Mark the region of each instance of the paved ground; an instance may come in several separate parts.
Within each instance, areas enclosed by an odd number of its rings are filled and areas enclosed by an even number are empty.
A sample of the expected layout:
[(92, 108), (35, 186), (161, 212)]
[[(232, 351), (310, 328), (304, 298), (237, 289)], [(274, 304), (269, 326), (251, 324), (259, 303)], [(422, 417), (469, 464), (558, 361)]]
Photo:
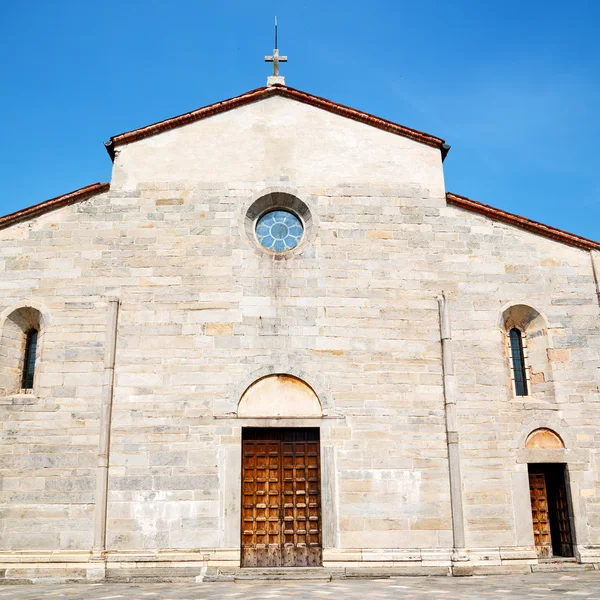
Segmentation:
[(386, 599), (467, 600), (483, 599), (498, 600), (515, 600), (569, 599), (600, 600), (600, 572), (587, 572), (575, 575), (567, 575), (563, 573), (461, 578), (441, 577), (402, 578), (382, 580), (359, 580), (324, 582), (313, 581), (289, 582), (273, 581), (224, 583), (172, 584), (93, 584), (6, 586), (0, 586), (0, 600), (197, 600), (258, 600), (291, 599), (342, 600)]

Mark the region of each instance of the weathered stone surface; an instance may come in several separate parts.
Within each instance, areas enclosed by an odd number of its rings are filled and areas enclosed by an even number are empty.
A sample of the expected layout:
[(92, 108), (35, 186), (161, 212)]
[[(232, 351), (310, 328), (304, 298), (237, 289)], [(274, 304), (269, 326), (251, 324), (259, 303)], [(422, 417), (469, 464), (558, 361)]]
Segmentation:
[[(589, 253), (446, 205), (440, 154), (436, 149), (282, 98), (272, 98), (119, 148), (109, 193), (0, 231), (0, 386), (1, 552), (90, 552), (92, 540), (108, 299), (120, 298), (111, 434), (107, 550), (134, 555), (195, 552), (232, 564), (239, 562), (241, 428), (251, 426), (317, 426), (321, 428), (326, 554), (343, 564), (370, 561), (382, 568), (409, 560), (446, 570), (453, 542), (437, 295), (444, 291), (449, 303), (467, 551), (475, 565), (501, 565), (500, 548), (534, 548), (525, 463), (549, 460), (568, 464), (577, 543), (590, 564), (600, 559), (600, 435), (600, 352), (598, 296)], [(245, 214), (252, 201), (275, 190), (298, 196), (312, 211), (304, 243), (284, 258), (264, 253), (245, 231)], [(280, 415), (253, 414), (237, 419), (238, 401), (253, 382), (272, 374), (288, 374), (309, 384), (323, 411)], [(511, 305), (534, 306), (543, 324), (531, 332), (532, 395), (518, 398), (513, 390), (502, 318)], [(20, 318), (7, 318), (27, 305), (44, 317), (37, 378), (32, 393), (19, 394)], [(557, 432), (566, 445), (560, 454), (524, 454), (526, 436), (541, 426)]]

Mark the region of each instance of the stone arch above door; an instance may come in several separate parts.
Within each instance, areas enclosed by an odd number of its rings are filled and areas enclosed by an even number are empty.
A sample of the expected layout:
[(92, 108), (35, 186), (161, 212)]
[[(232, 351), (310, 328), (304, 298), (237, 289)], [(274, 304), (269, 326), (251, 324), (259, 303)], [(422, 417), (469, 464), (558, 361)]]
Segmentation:
[(565, 447), (563, 440), (556, 432), (548, 428), (538, 428), (531, 432), (527, 438), (525, 445), (525, 449), (564, 449)]
[(551, 411), (533, 411), (530, 415), (523, 419), (519, 433), (512, 443), (512, 447), (518, 451), (529, 450), (526, 446), (527, 441), (535, 431), (545, 429), (552, 431), (559, 437), (563, 444), (563, 448), (567, 448), (573, 451), (577, 448), (574, 437), (567, 421), (557, 416), (555, 412)]
[[(525, 419), (522, 424), (520, 433), (511, 444), (516, 453), (516, 464), (547, 463), (564, 463), (569, 464), (572, 471), (583, 471), (589, 468), (591, 458), (589, 449), (577, 442), (575, 435), (567, 422), (550, 411), (536, 411), (536, 413)], [(540, 430), (548, 430), (557, 436), (562, 445), (553, 447), (531, 444), (532, 437)]]
[(262, 366), (249, 372), (232, 387), (227, 399), (227, 403), (223, 405), (223, 414), (236, 415), (241, 398), (252, 385), (262, 379), (274, 375), (285, 375), (293, 377), (305, 383), (316, 395), (320, 403), (323, 417), (330, 417), (338, 415), (333, 403), (330, 383), (328, 377), (322, 373), (305, 369), (289, 360), (282, 360), (277, 363)]
[(258, 379), (247, 388), (240, 399), (237, 409), (237, 416), (241, 418), (297, 418), (322, 417), (322, 409), (320, 401), (313, 389), (301, 379), (289, 374), (273, 374)]

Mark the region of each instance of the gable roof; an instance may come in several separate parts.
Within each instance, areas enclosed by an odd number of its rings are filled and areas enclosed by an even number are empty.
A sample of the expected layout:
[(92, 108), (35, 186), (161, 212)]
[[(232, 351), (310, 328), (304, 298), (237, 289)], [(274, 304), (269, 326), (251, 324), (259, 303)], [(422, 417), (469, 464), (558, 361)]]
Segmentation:
[(7, 215), (0, 218), (0, 230), (20, 222), (31, 219), (46, 213), (90, 198), (101, 193), (107, 192), (110, 187), (110, 183), (95, 183), (79, 189)]
[(600, 242), (594, 241), (530, 219), (498, 209), (480, 202), (449, 192), (446, 197), (448, 203), (459, 207), (517, 227), (566, 244), (587, 250), (600, 250)]
[(443, 139), (431, 135), (375, 116), (323, 98), (282, 85), (275, 85), (267, 87), (261, 87), (236, 97), (215, 103), (178, 116), (155, 123), (151, 125), (113, 136), (104, 144), (113, 161), (117, 146), (137, 141), (173, 129), (270, 97), (279, 96), (295, 100), (362, 123), (390, 132), (439, 149), (444, 159), (450, 148)]

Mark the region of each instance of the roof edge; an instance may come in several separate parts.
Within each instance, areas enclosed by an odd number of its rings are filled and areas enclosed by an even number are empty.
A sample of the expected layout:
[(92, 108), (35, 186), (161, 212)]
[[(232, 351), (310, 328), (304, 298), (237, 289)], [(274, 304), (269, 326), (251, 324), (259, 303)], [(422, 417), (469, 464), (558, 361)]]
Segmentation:
[(106, 182), (102, 183), (98, 182), (84, 187), (15, 212), (11, 213), (0, 218), (0, 230), (21, 222), (34, 218), (62, 207), (77, 203), (99, 194), (106, 192), (110, 189), (110, 184)]
[(261, 87), (232, 98), (214, 103), (206, 106), (150, 125), (113, 136), (105, 144), (107, 151), (113, 160), (117, 146), (141, 140), (200, 120), (221, 113), (273, 96), (280, 96), (295, 100), (327, 111), (413, 140), (439, 149), (444, 159), (450, 147), (441, 138), (413, 129), (356, 109), (283, 85), (275, 85), (267, 87)]
[(595, 241), (518, 215), (505, 211), (460, 195), (448, 192), (446, 198), (448, 203), (459, 207), (517, 227), (560, 242), (586, 250), (600, 250), (600, 242)]

